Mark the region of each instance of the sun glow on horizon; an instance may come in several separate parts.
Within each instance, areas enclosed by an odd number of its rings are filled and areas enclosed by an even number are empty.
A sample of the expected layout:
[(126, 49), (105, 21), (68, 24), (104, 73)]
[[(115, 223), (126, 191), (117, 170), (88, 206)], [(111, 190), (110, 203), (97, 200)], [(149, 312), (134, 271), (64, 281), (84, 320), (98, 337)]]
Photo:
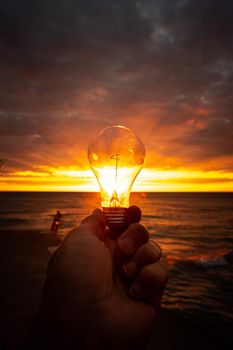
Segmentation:
[[(55, 191), (71, 192), (75, 191), (79, 192), (99, 192), (99, 187), (96, 179), (93, 173), (90, 169), (83, 169), (72, 167), (61, 167), (57, 168), (47, 167), (41, 167), (33, 171), (19, 171), (11, 172), (0, 177), (0, 191), (46, 191), (57, 192)], [(164, 191), (173, 192), (180, 192), (185, 191), (189, 192), (196, 191), (233, 191), (233, 172), (215, 171), (188, 170), (186, 169), (170, 170), (150, 168), (144, 168), (137, 177), (132, 188), (132, 192), (159, 192)]]

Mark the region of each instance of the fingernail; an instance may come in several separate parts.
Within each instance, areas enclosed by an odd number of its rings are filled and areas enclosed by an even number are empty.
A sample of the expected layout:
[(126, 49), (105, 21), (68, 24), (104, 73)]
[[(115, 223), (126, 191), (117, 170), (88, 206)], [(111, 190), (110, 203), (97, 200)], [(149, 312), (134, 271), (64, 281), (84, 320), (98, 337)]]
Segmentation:
[(98, 213), (101, 212), (101, 210), (97, 208), (95, 208), (92, 213), (94, 215), (98, 214), (96, 215), (100, 214)]
[(144, 296), (143, 290), (141, 286), (142, 285), (140, 285), (136, 283), (134, 284), (130, 287), (130, 294), (134, 297), (140, 298)]
[(132, 239), (131, 239), (128, 237), (122, 237), (124, 238), (120, 238), (118, 243), (121, 250), (126, 254), (130, 254), (134, 252), (134, 245)]
[(123, 264), (123, 268), (125, 272), (128, 276), (132, 277), (136, 274), (137, 268), (138, 267), (134, 264), (136, 263), (130, 262), (128, 263), (124, 265)]

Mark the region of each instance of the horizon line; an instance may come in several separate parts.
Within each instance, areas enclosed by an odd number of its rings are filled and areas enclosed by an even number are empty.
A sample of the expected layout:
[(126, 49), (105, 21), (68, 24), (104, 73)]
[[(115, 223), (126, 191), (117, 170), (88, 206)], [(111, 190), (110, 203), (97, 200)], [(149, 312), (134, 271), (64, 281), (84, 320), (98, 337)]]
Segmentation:
[[(40, 191), (41, 190), (12, 190), (14, 191), (8, 190), (1, 190), (0, 193), (96, 193), (96, 194), (101, 192), (97, 191), (68, 191), (70, 190), (65, 191), (59, 190), (61, 191), (55, 190), (57, 191), (46, 190), (48, 191), (44, 190)], [(156, 191), (131, 191), (131, 195), (133, 193), (233, 193), (233, 191), (229, 190), (230, 191), (203, 191), (181, 191), (162, 191), (158, 190)]]

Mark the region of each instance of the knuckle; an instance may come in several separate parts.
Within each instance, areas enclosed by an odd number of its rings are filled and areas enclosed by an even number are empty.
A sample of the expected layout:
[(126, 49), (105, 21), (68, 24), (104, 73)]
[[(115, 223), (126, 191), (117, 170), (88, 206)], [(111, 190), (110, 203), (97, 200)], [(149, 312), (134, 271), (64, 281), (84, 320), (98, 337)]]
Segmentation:
[(149, 243), (145, 243), (147, 244), (142, 245), (139, 250), (138, 253), (138, 259), (141, 263), (145, 262), (145, 264), (151, 263), (157, 260), (158, 258), (158, 254), (157, 254), (155, 249)]
[(168, 269), (165, 263), (157, 262), (146, 266), (144, 269), (144, 274), (146, 277), (147, 275), (149, 280), (153, 280), (157, 282), (155, 283), (162, 284), (163, 284), (167, 282), (168, 278)]
[(154, 239), (150, 239), (149, 242), (153, 247), (157, 250), (160, 257), (162, 256), (162, 248), (156, 243)]
[(136, 239), (140, 240), (140, 242), (142, 242), (146, 243), (149, 239), (149, 233), (147, 229), (142, 224), (136, 223), (134, 223), (130, 225), (130, 231), (133, 232), (133, 237), (134, 235)]
[(164, 261), (160, 261), (161, 274), (163, 278), (163, 280), (166, 284), (169, 279), (169, 270), (167, 265)]
[(158, 244), (151, 240), (149, 240), (149, 245), (150, 243), (151, 251), (152, 249), (155, 255), (156, 253), (156, 255), (159, 260), (162, 256), (162, 250), (160, 246)]

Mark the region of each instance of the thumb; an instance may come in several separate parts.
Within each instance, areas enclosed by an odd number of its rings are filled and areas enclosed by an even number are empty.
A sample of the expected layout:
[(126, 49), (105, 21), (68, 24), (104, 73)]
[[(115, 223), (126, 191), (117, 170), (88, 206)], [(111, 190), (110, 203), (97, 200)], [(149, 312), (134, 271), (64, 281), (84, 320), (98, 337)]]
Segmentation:
[(88, 235), (92, 234), (97, 237), (102, 241), (104, 241), (104, 234), (106, 226), (106, 222), (105, 217), (103, 213), (100, 209), (95, 209), (91, 215), (82, 220), (82, 221), (79, 227), (74, 229), (68, 233), (61, 244), (56, 250), (51, 257), (49, 261), (47, 269), (47, 273), (50, 271), (51, 267), (56, 259), (57, 255), (58, 257), (62, 250), (63, 252), (65, 245), (66, 247), (70, 247), (75, 245), (74, 243), (83, 235), (90, 234)]
[(95, 209), (90, 216), (87, 217), (83, 220), (82, 221), (80, 225), (80, 228), (84, 228), (98, 237), (100, 239), (103, 241), (104, 239), (104, 234), (106, 227), (106, 221), (104, 213), (99, 209)]

